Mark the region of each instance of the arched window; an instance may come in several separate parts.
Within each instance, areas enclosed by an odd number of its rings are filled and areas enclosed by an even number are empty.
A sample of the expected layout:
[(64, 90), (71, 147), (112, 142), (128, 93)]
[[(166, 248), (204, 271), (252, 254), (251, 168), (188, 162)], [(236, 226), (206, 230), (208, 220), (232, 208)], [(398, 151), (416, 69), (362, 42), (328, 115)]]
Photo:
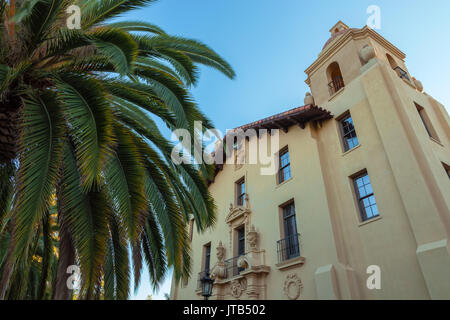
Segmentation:
[(328, 87), (329, 87), (330, 95), (334, 94), (335, 93), (345, 86), (341, 72), (339, 65), (337, 62), (332, 62), (327, 69)]
[(400, 67), (391, 55), (387, 53), (387, 55), (386, 53), (387, 59), (392, 69), (397, 73), (400, 78), (403, 78), (409, 81), (410, 81), (410, 79), (407, 72)]
[(387, 58), (388, 61), (390, 65), (393, 70), (397, 70), (396, 69), (398, 66), (394, 59), (393, 58), (390, 54), (386, 54)]

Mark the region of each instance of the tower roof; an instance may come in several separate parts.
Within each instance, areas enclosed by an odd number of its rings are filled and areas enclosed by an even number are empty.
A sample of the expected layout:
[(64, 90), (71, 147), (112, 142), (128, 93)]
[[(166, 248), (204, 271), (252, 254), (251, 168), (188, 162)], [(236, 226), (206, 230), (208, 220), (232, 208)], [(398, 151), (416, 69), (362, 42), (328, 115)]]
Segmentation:
[(343, 35), (352, 30), (360, 30), (356, 28), (349, 28), (346, 24), (341, 21), (338, 21), (330, 30), (331, 36), (324, 45), (322, 50), (323, 50), (334, 40), (342, 35)]

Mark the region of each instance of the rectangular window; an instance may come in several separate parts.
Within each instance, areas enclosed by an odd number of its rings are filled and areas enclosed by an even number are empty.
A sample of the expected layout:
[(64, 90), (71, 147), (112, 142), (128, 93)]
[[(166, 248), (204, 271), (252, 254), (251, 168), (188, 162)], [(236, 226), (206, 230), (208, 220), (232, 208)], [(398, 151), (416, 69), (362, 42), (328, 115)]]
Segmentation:
[(282, 208), (282, 211), (284, 238), (279, 245), (279, 249), (281, 249), (282, 260), (286, 260), (291, 259), (300, 255), (299, 240), (298, 236), (295, 206), (293, 202)]
[(361, 220), (364, 222), (379, 216), (379, 212), (377, 206), (374, 194), (368, 174), (365, 172), (353, 178), (353, 182), (361, 216)]
[(245, 204), (245, 177), (243, 177), (237, 182), (236, 183), (236, 204), (239, 206), (244, 206)]
[[(243, 225), (236, 230), (237, 234), (237, 257), (239, 257), (243, 255), (245, 255), (245, 225)], [(237, 270), (238, 273), (244, 270), (243, 268), (238, 267)], [(236, 261), (237, 263), (237, 258)]]
[(279, 172), (279, 179), (278, 183), (281, 183), (291, 178), (291, 173), (290, 162), (289, 151), (287, 147), (280, 151), (279, 156), (280, 167)]
[(343, 141), (344, 149), (345, 152), (350, 150), (354, 148), (359, 145), (359, 143), (351, 115), (349, 114), (348, 114), (343, 118), (339, 120), (340, 129)]
[(237, 256), (245, 255), (245, 226), (241, 226), (238, 230), (237, 228)]
[(205, 273), (209, 273), (210, 267), (210, 261), (211, 249), (211, 245), (210, 243), (204, 246), (204, 269), (203, 269)]
[(415, 104), (416, 108), (418, 112), (422, 122), (430, 138), (432, 138), (438, 141), (439, 141), (439, 139), (435, 130), (424, 108), (416, 103)]

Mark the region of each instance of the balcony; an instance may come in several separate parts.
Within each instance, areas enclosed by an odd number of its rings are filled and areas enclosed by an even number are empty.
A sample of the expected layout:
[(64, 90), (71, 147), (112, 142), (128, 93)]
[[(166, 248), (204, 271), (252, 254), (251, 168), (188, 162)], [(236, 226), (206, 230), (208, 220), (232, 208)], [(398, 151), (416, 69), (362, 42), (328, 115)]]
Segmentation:
[(342, 76), (336, 76), (338, 77), (334, 77), (330, 83), (328, 85), (330, 95), (333, 95), (345, 86), (344, 83)]
[(300, 257), (300, 242), (299, 240), (300, 234), (295, 234), (287, 237), (278, 241), (277, 240), (277, 245), (278, 263), (280, 264), (294, 258)]
[(411, 82), (411, 78), (410, 80), (408, 73), (400, 67), (398, 66), (393, 69), (395, 72), (396, 70), (396, 72), (400, 78), (404, 79), (410, 82)]
[(238, 256), (225, 260), (226, 275), (225, 278), (229, 278), (234, 277), (240, 274), (240, 272), (244, 271), (245, 269), (246, 268), (239, 267), (238, 264), (238, 259), (243, 255), (239, 256)]

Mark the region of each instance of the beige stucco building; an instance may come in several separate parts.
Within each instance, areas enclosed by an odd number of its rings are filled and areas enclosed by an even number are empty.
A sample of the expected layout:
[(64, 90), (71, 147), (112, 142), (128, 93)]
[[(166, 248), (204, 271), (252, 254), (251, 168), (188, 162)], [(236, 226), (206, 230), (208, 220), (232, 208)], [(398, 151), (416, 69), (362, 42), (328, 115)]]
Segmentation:
[[(275, 155), (280, 161), (280, 170), (275, 175), (262, 175), (258, 164), (219, 165), (217, 173), (209, 188), (216, 202), (218, 210), (216, 227), (200, 235), (192, 228), (193, 273), (191, 278), (172, 285), (171, 299), (202, 299), (198, 278), (204, 270), (209, 271), (215, 279), (212, 299), (450, 299), (450, 118), (442, 105), (423, 90), (422, 84), (411, 76), (404, 62), (405, 54), (373, 30), (366, 27), (359, 29), (349, 28), (340, 21), (330, 30), (331, 37), (316, 60), (305, 70), (311, 94), (305, 97), (305, 105), (247, 125), (241, 129), (279, 129), (280, 150)], [(262, 137), (253, 135), (245, 144)]]

